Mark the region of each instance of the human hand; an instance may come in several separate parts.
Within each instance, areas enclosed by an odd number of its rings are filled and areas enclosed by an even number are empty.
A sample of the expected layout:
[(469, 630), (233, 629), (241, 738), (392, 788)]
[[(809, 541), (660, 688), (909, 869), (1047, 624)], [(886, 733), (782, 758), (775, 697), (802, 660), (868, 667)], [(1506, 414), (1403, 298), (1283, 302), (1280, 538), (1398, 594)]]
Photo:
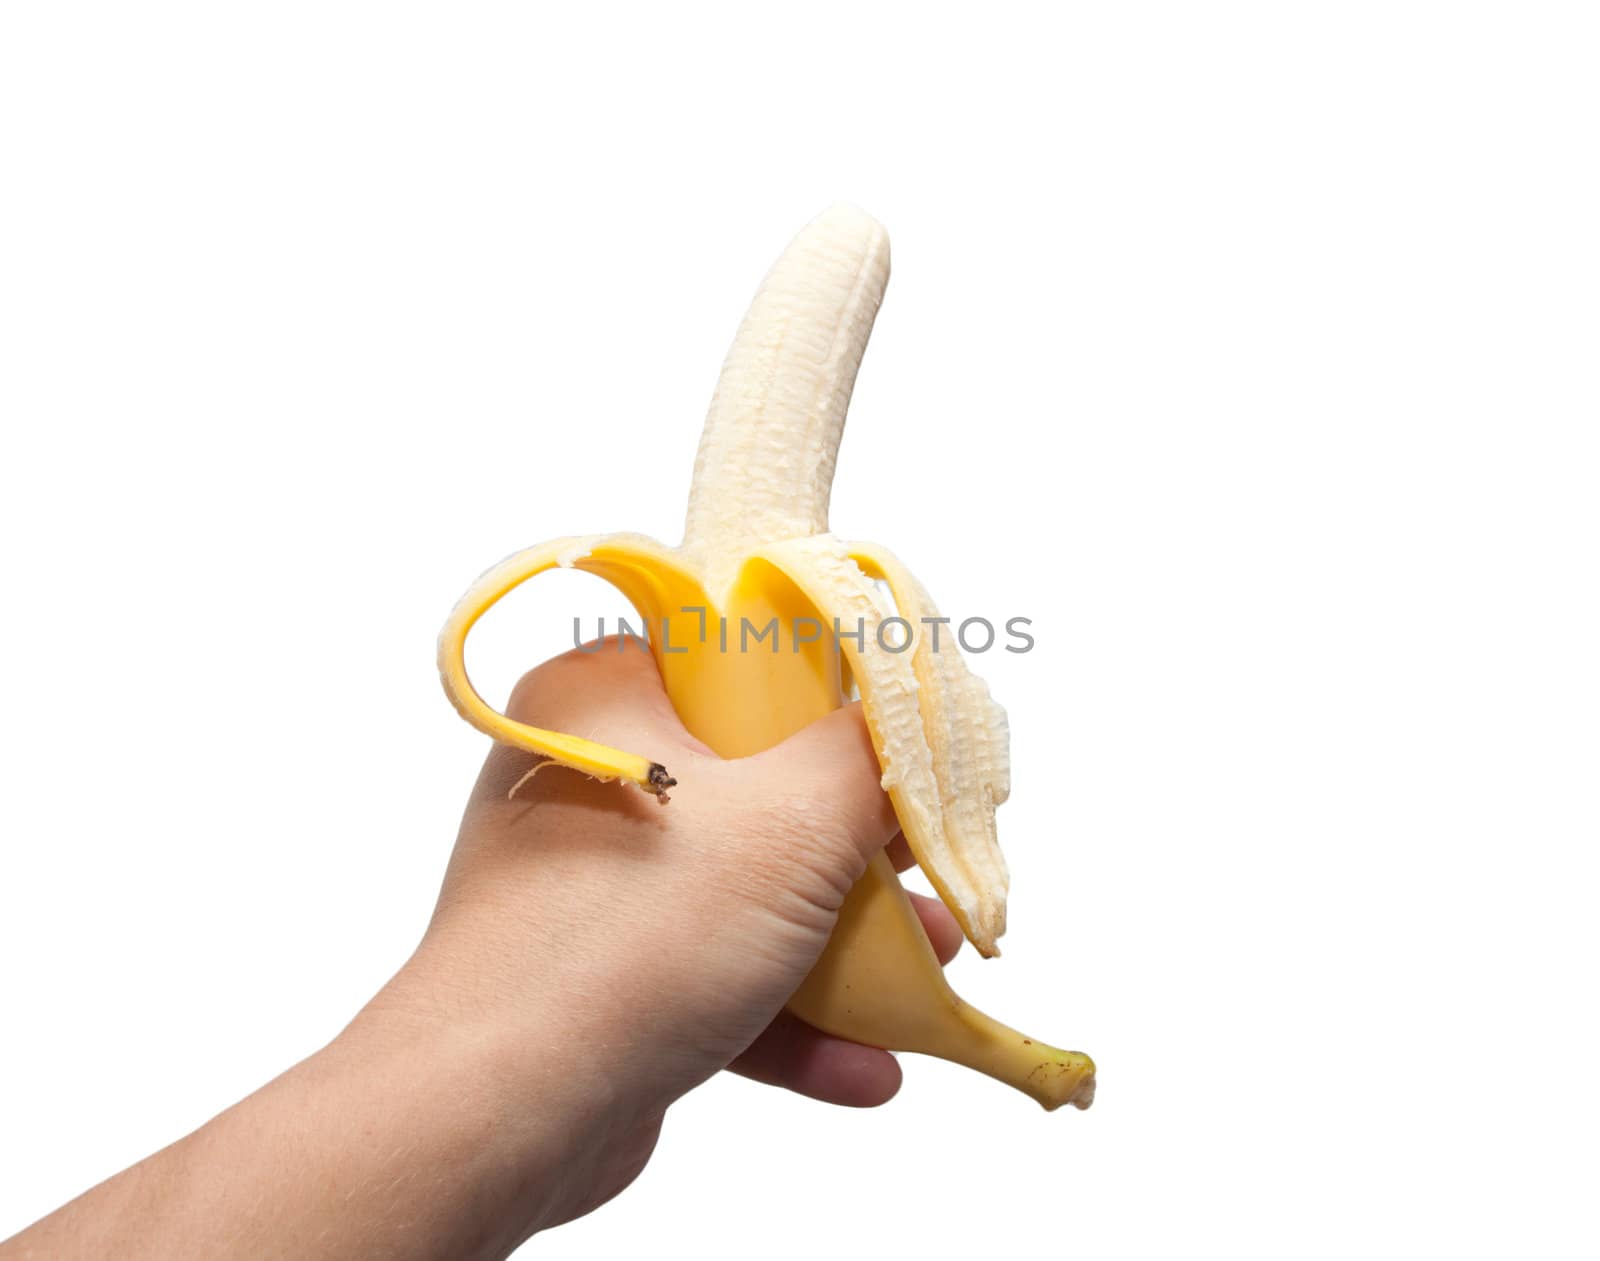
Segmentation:
[[(505, 1257), (534, 1232), (580, 1216), (616, 1194), (645, 1166), (670, 1103), (723, 1067), (833, 1103), (882, 1104), (899, 1086), (899, 1068), (889, 1053), (829, 1037), (780, 1012), (824, 948), (845, 894), (886, 841), (899, 867), (911, 862), (880, 784), (877, 761), (857, 707), (839, 710), (758, 757), (721, 761), (680, 725), (647, 652), (610, 643), (595, 652), (566, 654), (524, 677), (509, 705), (516, 718), (659, 754), (682, 779), (666, 809), (642, 794), (551, 766), (511, 793), (533, 765), (528, 755), (500, 746), (491, 752), (467, 809), (434, 916), (415, 954), (335, 1041), (185, 1138), (95, 1187), (0, 1248), (5, 1257)], [(912, 896), (939, 958), (954, 955), (961, 933), (941, 903)]]
[[(896, 1093), (901, 1073), (891, 1054), (821, 1034), (781, 1010), (821, 953), (845, 895), (873, 853), (889, 842), (897, 867), (910, 864), (858, 706), (842, 708), (760, 756), (724, 762), (683, 728), (643, 647), (615, 640), (549, 661), (519, 682), (507, 709), (518, 720), (648, 752), (670, 766), (681, 782), (666, 807), (639, 793), (547, 765), (519, 786), (536, 759), (506, 746), (493, 748), (471, 797), (432, 923), (414, 958), (369, 1010), (369, 1018), (395, 1012), (469, 1031), (493, 1051), (504, 1095), (536, 1103), (543, 1132), (558, 1115), (565, 1176), (538, 1224), (551, 1225), (586, 1212), (624, 1188), (649, 1158), (667, 1105), (724, 1067), (831, 1103), (878, 1105)], [(948, 962), (962, 934), (941, 903), (912, 895), (937, 954)]]

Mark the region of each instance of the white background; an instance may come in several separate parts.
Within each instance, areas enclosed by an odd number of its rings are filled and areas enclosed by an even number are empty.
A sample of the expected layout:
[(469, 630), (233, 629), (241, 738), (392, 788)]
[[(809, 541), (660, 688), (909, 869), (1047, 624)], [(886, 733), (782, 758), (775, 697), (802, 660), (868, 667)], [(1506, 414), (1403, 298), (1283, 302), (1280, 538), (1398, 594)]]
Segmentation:
[[(954, 964), (956, 987), (1001, 1018), (1097, 1057), (1102, 1091), (1092, 1112), (1049, 1115), (983, 1077), (908, 1056), (903, 1094), (880, 1112), (847, 1113), (727, 1078), (674, 1108), (652, 1168), (617, 1203), (529, 1248), (542, 1257), (975, 1255), (1031, 1248), (1059, 1257), (1594, 1256), (1597, 1164), (1595, 863), (1600, 742), (1596, 350), (1600, 327), (1597, 40), (1589, 6), (1529, 4), (948, 6), (106, 5), (11, 3), (0, 10), (0, 417), (0, 661), (0, 1236), (183, 1132), (325, 1042), (406, 956), (423, 926), (484, 741), (453, 717), (433, 675), (433, 635), (461, 587), (506, 551), (558, 533), (636, 528), (676, 542), (699, 422), (726, 345), (758, 278), (793, 231), (836, 197), (861, 203), (890, 227), (896, 272), (860, 380), (834, 498), (835, 528), (898, 549), (951, 614), (1034, 617), (1038, 650), (976, 661), (1013, 718), (1015, 795), (1000, 817), (1015, 887), (1004, 960)], [(537, 583), (485, 627), (471, 660), (492, 695), (619, 600), (594, 580), (565, 573)]]

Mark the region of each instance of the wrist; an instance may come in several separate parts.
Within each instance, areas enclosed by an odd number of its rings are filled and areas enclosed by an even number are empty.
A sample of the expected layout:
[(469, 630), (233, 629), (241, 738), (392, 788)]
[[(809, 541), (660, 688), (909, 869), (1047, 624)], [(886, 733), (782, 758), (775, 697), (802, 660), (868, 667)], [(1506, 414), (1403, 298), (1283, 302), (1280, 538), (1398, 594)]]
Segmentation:
[(376, 1065), (390, 1095), (415, 1101), (413, 1124), (461, 1166), (464, 1201), (484, 1224), (511, 1239), (507, 1250), (537, 1231), (588, 1211), (595, 1188), (612, 1183), (637, 1158), (642, 1167), (661, 1117), (638, 1092), (619, 1088), (631, 1078), (605, 1053), (603, 1031), (588, 1028), (582, 1010), (568, 1010), (554, 993), (532, 996), (519, 990), (509, 1001), (486, 976), (437, 941), (429, 941), (414, 956), (325, 1052), (335, 1061), (368, 1075)]
[(428, 1211), (450, 1221), (445, 1233), (456, 1242), (447, 1255), (502, 1257), (547, 1223), (557, 1201), (565, 1151), (579, 1132), (574, 1110), (558, 1092), (530, 1093), (493, 1028), (422, 1009), (395, 993), (392, 982), (311, 1064), (336, 1084), (334, 1098), (365, 1098), (383, 1117), (365, 1129), (371, 1143), (406, 1152), (408, 1164), (430, 1172), (421, 1180), (433, 1202)]

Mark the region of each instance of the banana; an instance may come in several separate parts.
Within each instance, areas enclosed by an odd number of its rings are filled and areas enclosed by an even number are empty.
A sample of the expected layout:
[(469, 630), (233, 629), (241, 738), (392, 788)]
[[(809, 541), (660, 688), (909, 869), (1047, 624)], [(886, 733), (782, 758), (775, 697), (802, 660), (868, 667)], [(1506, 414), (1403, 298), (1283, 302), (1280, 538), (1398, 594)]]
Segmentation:
[[(1004, 711), (968, 669), (947, 630), (938, 643), (937, 610), (921, 585), (891, 553), (874, 545), (845, 541), (828, 532), (828, 507), (837, 451), (854, 382), (889, 275), (889, 248), (883, 227), (859, 209), (840, 204), (802, 229), (768, 274), (741, 324), (718, 379), (697, 455), (682, 546), (674, 550), (635, 533), (568, 537), (520, 551), (487, 571), (458, 602), (439, 636), (439, 668), (446, 692), (464, 719), (493, 738), (595, 777), (632, 784), (666, 802), (675, 779), (651, 757), (512, 721), (479, 697), (464, 668), (464, 643), (473, 625), (506, 592), (545, 570), (569, 566), (599, 575), (620, 589), (643, 617), (666, 690), (686, 727), (722, 757), (742, 757), (771, 747), (859, 692), (888, 793), (913, 856), (980, 955), (995, 956), (1004, 930), (1008, 874), (996, 837), (995, 811), (1009, 793), (1008, 735)], [(1031, 1040), (980, 1013), (953, 993), (888, 858), (879, 854), (847, 897), (825, 953), (788, 1005), (796, 1015), (828, 1033), (884, 1048), (929, 1054), (966, 1065), (1022, 1090), (1048, 1109), (1092, 1102), (1096, 1071), (1089, 1057)]]

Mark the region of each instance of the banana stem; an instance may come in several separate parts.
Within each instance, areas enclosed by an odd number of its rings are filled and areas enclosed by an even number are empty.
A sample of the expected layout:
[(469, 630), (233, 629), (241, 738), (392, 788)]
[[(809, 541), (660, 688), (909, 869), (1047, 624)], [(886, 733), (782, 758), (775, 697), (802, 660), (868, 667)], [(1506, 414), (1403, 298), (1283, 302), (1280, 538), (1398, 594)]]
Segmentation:
[(1062, 1050), (1028, 1038), (956, 997), (958, 1020), (941, 1031), (940, 1046), (926, 1048), (928, 1053), (979, 1071), (1030, 1096), (1049, 1112), (1067, 1103), (1082, 1110), (1091, 1106), (1095, 1091), (1095, 1064), (1084, 1053)]

